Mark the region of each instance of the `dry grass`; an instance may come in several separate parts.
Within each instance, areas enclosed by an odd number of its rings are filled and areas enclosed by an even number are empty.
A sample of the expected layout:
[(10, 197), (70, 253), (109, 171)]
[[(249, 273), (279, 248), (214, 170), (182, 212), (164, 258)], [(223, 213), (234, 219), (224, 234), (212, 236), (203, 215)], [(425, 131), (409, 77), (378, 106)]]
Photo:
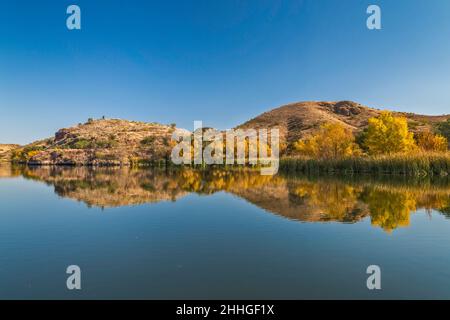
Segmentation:
[[(323, 123), (338, 123), (355, 132), (360, 131), (367, 126), (368, 118), (377, 117), (381, 114), (381, 110), (368, 107), (355, 102), (350, 101), (328, 102), (310, 101), (289, 104), (266, 112), (242, 124), (237, 128), (253, 128), (253, 129), (278, 127), (280, 131), (280, 143), (286, 143), (289, 145), (301, 138), (305, 138), (314, 134)], [(412, 113), (406, 113), (394, 112), (394, 115), (407, 117), (413, 131), (421, 131), (427, 129), (431, 130), (435, 124), (446, 120), (450, 115), (434, 116), (420, 115)]]
[(296, 157), (282, 158), (280, 161), (280, 170), (286, 172), (317, 173), (328, 173), (353, 174), (357, 173), (368, 174), (388, 174), (399, 175), (422, 176), (445, 176), (450, 174), (450, 152), (444, 153), (426, 153), (404, 154), (398, 154), (386, 156), (358, 157), (343, 159), (314, 159), (303, 157)]

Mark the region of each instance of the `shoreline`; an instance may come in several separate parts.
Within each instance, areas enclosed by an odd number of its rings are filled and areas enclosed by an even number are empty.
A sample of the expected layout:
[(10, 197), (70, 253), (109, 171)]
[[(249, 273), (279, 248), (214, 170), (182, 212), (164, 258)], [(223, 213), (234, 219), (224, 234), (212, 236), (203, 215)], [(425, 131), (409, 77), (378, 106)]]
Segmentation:
[[(301, 174), (349, 176), (357, 175), (368, 176), (374, 175), (399, 176), (408, 176), (423, 177), (430, 176), (445, 177), (450, 176), (450, 152), (445, 153), (428, 153), (406, 154), (397, 154), (388, 156), (372, 157), (354, 157), (342, 159), (320, 159), (296, 157), (282, 157), (279, 161), (279, 174)], [(148, 168), (181, 169), (186, 168), (200, 170), (212, 170), (216, 169), (233, 170), (251, 170), (260, 169), (262, 166), (236, 165), (176, 165), (167, 160), (130, 162), (110, 161), (94, 161), (87, 163), (68, 162), (50, 163), (26, 162), (16, 162), (12, 161), (0, 162), (1, 165), (40, 167), (52, 166), (59, 167), (112, 167)]]

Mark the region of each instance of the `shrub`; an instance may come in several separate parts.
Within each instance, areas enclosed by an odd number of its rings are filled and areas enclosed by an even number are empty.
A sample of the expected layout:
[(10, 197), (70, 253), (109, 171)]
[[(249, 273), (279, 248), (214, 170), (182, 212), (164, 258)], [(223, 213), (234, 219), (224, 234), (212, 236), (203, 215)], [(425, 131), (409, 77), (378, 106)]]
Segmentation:
[(99, 148), (103, 148), (104, 149), (116, 147), (118, 144), (118, 142), (114, 140), (100, 140), (95, 142), (95, 147)]
[(164, 137), (163, 140), (163, 144), (166, 146), (170, 146), (170, 144), (171, 140), (167, 137)]
[(119, 160), (117, 156), (116, 155), (111, 153), (95, 152), (95, 157), (100, 160)]
[(70, 147), (74, 149), (89, 149), (93, 147), (93, 143), (89, 140), (85, 139), (79, 139), (70, 143)]
[(450, 141), (450, 117), (447, 121), (440, 123), (437, 125), (437, 129), (438, 133), (445, 137), (449, 143)]
[(149, 136), (144, 138), (140, 141), (141, 145), (143, 145), (148, 146), (153, 144), (155, 141), (156, 140), (154, 136)]
[(14, 162), (26, 162), (38, 154), (42, 151), (45, 150), (45, 147), (41, 145), (30, 145), (32, 146), (28, 146), (21, 149), (13, 150), (12, 153), (11, 160)]
[(446, 138), (441, 135), (437, 135), (432, 133), (433, 132), (426, 131), (425, 132), (421, 132), (416, 135), (416, 139), (418, 147), (422, 150), (425, 151), (433, 151), (442, 152), (447, 150), (448, 146), (448, 142)]

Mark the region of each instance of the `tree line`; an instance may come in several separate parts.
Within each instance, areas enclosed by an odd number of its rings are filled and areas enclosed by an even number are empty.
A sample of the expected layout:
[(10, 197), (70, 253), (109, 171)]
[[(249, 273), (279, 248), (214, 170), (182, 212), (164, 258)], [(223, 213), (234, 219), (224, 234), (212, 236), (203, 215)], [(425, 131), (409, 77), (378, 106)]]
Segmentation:
[(323, 123), (316, 134), (308, 138), (300, 140), (294, 143), (293, 148), (295, 154), (321, 159), (340, 159), (354, 157), (384, 155), (392, 155), (402, 153), (439, 152), (447, 152), (448, 148), (448, 137), (450, 133), (450, 118), (445, 122), (438, 125), (435, 131), (427, 130), (416, 133), (411, 132), (408, 127), (408, 123), (406, 117), (394, 116), (392, 112), (387, 111), (383, 111), (379, 117), (369, 119), (367, 128), (355, 135), (352, 130), (344, 124), (338, 123)]

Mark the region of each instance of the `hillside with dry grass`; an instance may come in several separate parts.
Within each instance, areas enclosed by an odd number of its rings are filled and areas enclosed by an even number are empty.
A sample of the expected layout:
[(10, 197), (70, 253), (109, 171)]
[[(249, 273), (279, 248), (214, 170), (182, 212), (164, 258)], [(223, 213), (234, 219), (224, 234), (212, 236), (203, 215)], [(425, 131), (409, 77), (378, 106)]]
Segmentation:
[(172, 125), (164, 125), (156, 123), (148, 123), (115, 119), (101, 119), (95, 120), (89, 119), (86, 123), (57, 131), (53, 137), (35, 142), (13, 151), (12, 156), (13, 162), (33, 164), (55, 165), (128, 165), (160, 160), (169, 158), (172, 147), (171, 136), (175, 130), (181, 130)]
[[(280, 141), (289, 145), (302, 138), (307, 138), (317, 131), (320, 126), (325, 123), (338, 123), (351, 130), (356, 133), (364, 129), (368, 124), (369, 118), (378, 117), (382, 111), (377, 109), (371, 108), (352, 101), (326, 102), (301, 102), (285, 105), (262, 114), (236, 127), (244, 129), (251, 128), (255, 129), (264, 128), (279, 128), (280, 132)], [(403, 116), (407, 118), (410, 129), (415, 132), (433, 128), (438, 123), (446, 121), (450, 115), (432, 116), (422, 115), (411, 113), (393, 112), (398, 116)]]
[(19, 145), (11, 144), (0, 144), (0, 163), (3, 162), (9, 162), (9, 161), (11, 157), (12, 151), (20, 147)]

